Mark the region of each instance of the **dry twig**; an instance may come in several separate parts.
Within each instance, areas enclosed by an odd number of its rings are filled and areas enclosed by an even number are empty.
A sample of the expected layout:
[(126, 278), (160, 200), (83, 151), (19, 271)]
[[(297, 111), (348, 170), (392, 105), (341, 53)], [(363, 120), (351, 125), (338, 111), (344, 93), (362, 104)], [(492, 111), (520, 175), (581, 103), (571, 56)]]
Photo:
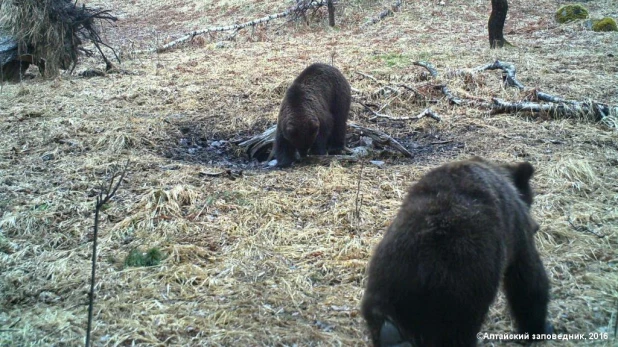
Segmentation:
[(516, 87), (521, 90), (524, 90), (525, 87), (515, 77), (516, 73), (516, 69), (514, 65), (510, 63), (506, 62), (502, 62), (497, 59), (494, 63), (483, 65), (473, 70), (476, 72), (487, 70), (494, 70), (499, 69), (504, 72), (503, 79), (506, 85)]
[(412, 64), (418, 66), (423, 67), (428, 70), (431, 75), (433, 78), (437, 78), (438, 76), (438, 72), (437, 70), (431, 63), (422, 61), (416, 61)]
[(427, 116), (439, 122), (440, 120), (441, 122), (441, 117), (439, 116), (429, 108), (428, 108), (424, 110), (421, 113), (415, 117), (412, 118), (415, 119), (420, 119), (426, 116)]
[(390, 6), (391, 7), (384, 10), (379, 14), (375, 17), (369, 20), (363, 24), (363, 28), (376, 23), (382, 20), (388, 16), (393, 15), (395, 11), (396, 12), (399, 11), (401, 4), (402, 6), (402, 2), (401, 0), (397, 0)]
[[(90, 337), (92, 324), (94, 301), (95, 275), (96, 271), (96, 257), (99, 217), (100, 211), (105, 204), (107, 204), (117, 191), (127, 171), (129, 161), (128, 159), (122, 171), (114, 174), (111, 179), (108, 186), (105, 191), (101, 190), (97, 197), (95, 207), (95, 215), (93, 235), (92, 267), (91, 274), (91, 279), (89, 296), (88, 319), (86, 335), (86, 347), (90, 346)], [(115, 185), (114, 184), (115, 179), (119, 177), (119, 178)]]
[(450, 90), (446, 84), (442, 84), (444, 85), (437, 85), (433, 88), (438, 89), (444, 94), (451, 104), (460, 105), (462, 102), (462, 100), (455, 96)]
[(382, 85), (382, 83), (380, 82), (374, 77), (365, 73), (357, 71), (354, 71), (358, 74), (366, 78), (370, 79), (376, 83), (380, 85)]
[[(583, 102), (563, 99), (534, 89), (524, 101), (516, 102), (508, 102), (494, 97), (491, 103), (478, 98), (467, 97), (463, 100), (455, 96), (449, 89), (446, 84), (433, 86), (442, 92), (452, 104), (458, 105), (464, 104), (490, 109), (490, 114), (525, 112), (546, 115), (552, 118), (577, 118), (590, 120), (596, 122), (604, 122), (611, 127), (616, 127), (618, 123), (615, 119), (618, 107), (613, 107), (607, 104), (590, 101)], [(505, 85), (515, 87), (523, 91), (526, 87), (516, 79), (516, 69), (513, 63), (497, 61), (472, 69), (472, 73), (488, 70), (494, 70), (498, 69), (503, 71), (503, 78)], [(414, 62), (413, 64), (427, 69), (434, 78), (438, 76), (438, 71), (428, 62)], [(450, 78), (470, 74), (470, 72), (459, 70), (446, 74)], [(541, 104), (530, 101), (532, 100), (549, 102), (551, 104)], [(404, 87), (415, 92), (414, 88)]]
[(421, 93), (415, 88), (404, 84), (400, 84), (399, 86), (403, 88), (412, 92), (416, 98), (424, 100), (426, 102), (436, 103), (438, 101), (433, 100), (429, 100)]
[(606, 235), (597, 231), (593, 230), (586, 226), (577, 226), (573, 223), (571, 219), (569, 217), (568, 221), (569, 225), (575, 230), (579, 232), (583, 232), (592, 234), (599, 238), (604, 238)]
[(366, 161), (362, 159), (357, 182), (357, 189), (355, 201), (355, 216), (357, 223), (357, 232), (358, 230), (358, 224), (360, 224), (360, 209), (362, 206), (362, 195), (361, 197), (360, 195), (360, 191), (362, 176), (363, 171), (365, 162)]
[(403, 154), (407, 157), (413, 157), (412, 153), (411, 153), (402, 145), (397, 141), (387, 134), (377, 130), (364, 127), (357, 124), (353, 122), (348, 122), (348, 126), (354, 129), (360, 130), (364, 135), (371, 137), (374, 142), (382, 146), (389, 146), (395, 149)]
[(404, 117), (394, 117), (390, 116), (374, 111), (367, 105), (363, 103), (359, 103), (367, 109), (374, 116), (368, 119), (372, 121), (378, 118), (382, 118), (395, 121), (419, 120), (427, 116), (437, 121), (441, 121), (441, 118), (434, 112), (428, 108), (424, 110), (416, 116)]

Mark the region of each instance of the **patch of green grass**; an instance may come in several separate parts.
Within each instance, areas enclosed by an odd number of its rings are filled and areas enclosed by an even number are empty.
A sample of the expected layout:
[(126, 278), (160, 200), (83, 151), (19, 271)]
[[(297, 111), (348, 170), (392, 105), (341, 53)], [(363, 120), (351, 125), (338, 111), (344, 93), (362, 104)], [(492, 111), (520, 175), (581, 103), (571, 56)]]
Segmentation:
[(136, 248), (131, 250), (127, 256), (125, 260), (125, 267), (143, 267), (154, 266), (159, 265), (164, 257), (163, 253), (157, 248), (151, 248), (145, 253)]
[(430, 52), (420, 51), (422, 52), (417, 52), (417, 56), (415, 60), (416, 61), (424, 61), (429, 62), (435, 59), (434, 54), (433, 56)]
[(44, 203), (36, 205), (33, 208), (34, 211), (45, 211), (49, 209), (49, 205), (47, 203)]
[(400, 67), (410, 65), (410, 60), (407, 56), (400, 54), (388, 53), (390, 54), (379, 55), (377, 58), (384, 61), (388, 67), (396, 67), (396, 66)]
[(229, 191), (224, 191), (222, 192), (217, 192), (211, 195), (206, 198), (206, 205), (209, 206), (213, 205), (217, 200), (222, 200), (226, 203), (233, 203), (241, 206), (246, 205), (250, 202), (244, 198), (243, 194), (239, 192)]

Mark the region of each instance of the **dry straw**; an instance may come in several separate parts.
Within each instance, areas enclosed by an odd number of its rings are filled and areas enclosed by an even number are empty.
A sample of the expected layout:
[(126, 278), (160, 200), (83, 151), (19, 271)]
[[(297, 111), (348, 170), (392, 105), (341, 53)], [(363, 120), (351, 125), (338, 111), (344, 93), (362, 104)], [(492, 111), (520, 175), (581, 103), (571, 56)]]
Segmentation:
[[(388, 84), (406, 84), (421, 92), (435, 90), (423, 76), (425, 70), (410, 63), (419, 59), (432, 62), (451, 91), (460, 97), (517, 101), (525, 94), (502, 86), (499, 70), (448, 77), (447, 70), (470, 69), (501, 59), (516, 64), (521, 83), (570, 100), (591, 100), (618, 105), (615, 79), (608, 69), (607, 47), (618, 47), (618, 36), (554, 24), (555, 1), (540, 0), (532, 13), (528, 3), (511, 3), (505, 34), (517, 48), (489, 50), (486, 35), (488, 1), (455, 2), (436, 7), (426, 2), (406, 2), (395, 15), (365, 29), (359, 26), (383, 10), (381, 3), (343, 2), (337, 29), (328, 29), (325, 12), (308, 17), (310, 24), (276, 22), (237, 33), (235, 40), (216, 46), (223, 35), (208, 38), (206, 44), (127, 61), (122, 68), (136, 73), (87, 79), (70, 77), (5, 86), (0, 97), (0, 346), (82, 345), (85, 335), (94, 195), (128, 157), (132, 164), (119, 191), (101, 213), (93, 339), (96, 346), (367, 346), (366, 333), (358, 308), (365, 281), (365, 267), (373, 249), (397, 211), (408, 187), (430, 169), (449, 161), (479, 155), (498, 161), (530, 161), (537, 170), (532, 182), (537, 193), (532, 211), (542, 227), (535, 237), (552, 284), (549, 316), (559, 333), (608, 333), (609, 340), (596, 339), (593, 345), (614, 346), (618, 290), (618, 169), (618, 133), (603, 125), (575, 119), (542, 119), (525, 113), (490, 115), (485, 108), (452, 105), (438, 92), (421, 102), (411, 92), (401, 95), (385, 94), (383, 86), (355, 72), (362, 72)], [(427, 117), (416, 121), (367, 120), (373, 116), (354, 103), (351, 120), (381, 130), (405, 143), (415, 156), (411, 159), (377, 153), (370, 158), (386, 162), (381, 166), (366, 161), (359, 184), (360, 163), (333, 162), (320, 165), (300, 165), (286, 171), (265, 170), (247, 162), (231, 142), (258, 134), (275, 123), (282, 88), (312, 61), (329, 62), (333, 59), (360, 96), (384, 107), (380, 112), (394, 117), (415, 116), (428, 107), (441, 116), (441, 123)], [(106, 2), (125, 16), (116, 31), (107, 34), (111, 42), (121, 47), (149, 48), (158, 38), (170, 40), (196, 28), (246, 21), (285, 10), (285, 4), (227, 1), (207, 6), (200, 2), (111, 1)], [(501, 294), (486, 319), (483, 332), (508, 333), (515, 330)], [(160, 249), (166, 256), (158, 266), (124, 268), (124, 260), (132, 249)], [(592, 13), (616, 6), (609, 0), (589, 2)], [(581, 346), (582, 341), (559, 341), (547, 346)], [(482, 346), (518, 344), (482, 340)], [(81, 69), (97, 64), (92, 58)]]

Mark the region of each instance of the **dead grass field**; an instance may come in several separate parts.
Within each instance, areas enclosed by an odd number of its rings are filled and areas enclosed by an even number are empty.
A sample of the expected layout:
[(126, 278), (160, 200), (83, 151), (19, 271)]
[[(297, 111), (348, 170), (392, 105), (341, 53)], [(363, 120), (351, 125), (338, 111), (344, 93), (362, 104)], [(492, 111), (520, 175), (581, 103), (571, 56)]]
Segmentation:
[[(538, 170), (532, 182), (537, 194), (532, 210), (542, 227), (536, 238), (552, 283), (549, 316), (558, 333), (608, 333), (609, 340), (550, 342), (547, 346), (617, 346), (615, 327), (618, 311), (618, 133), (613, 129), (581, 120), (537, 119), (521, 114), (489, 115), (485, 109), (450, 105), (445, 99), (430, 107), (442, 117), (442, 123), (426, 118), (416, 121), (368, 121), (370, 115), (355, 103), (350, 119), (381, 130), (404, 142), (416, 158), (375, 155), (385, 166), (355, 163), (332, 163), (328, 165), (298, 165), (288, 170), (267, 170), (248, 162), (243, 152), (232, 144), (212, 142), (250, 137), (273, 125), (285, 87), (307, 64), (334, 61), (355, 88), (368, 96), (380, 87), (357, 71), (382, 80), (421, 85), (417, 78), (424, 70), (410, 63), (417, 60), (431, 61), (441, 72), (479, 66), (498, 59), (516, 64), (521, 83), (565, 98), (618, 104), (618, 34), (585, 31), (580, 23), (557, 26), (552, 14), (563, 1), (511, 1), (505, 35), (517, 48), (489, 51), (486, 31), (490, 2), (471, 0), (405, 2), (401, 12), (363, 30), (360, 25), (381, 11), (386, 2), (346, 1), (335, 30), (328, 27), (323, 11), (307, 25), (278, 19), (265, 26), (240, 31), (232, 41), (219, 42), (231, 33), (220, 34), (167, 53), (129, 56), (131, 50), (148, 48), (193, 29), (242, 22), (285, 10), (290, 2), (109, 0), (86, 2), (108, 8), (121, 17), (117, 28), (105, 30), (105, 39), (124, 53), (123, 69), (133, 72), (88, 79), (65, 75), (50, 81), (36, 79), (2, 87), (0, 95), (0, 346), (75, 346), (83, 344), (87, 317), (94, 198), (100, 187), (129, 158), (130, 169), (115, 199), (103, 210), (99, 239), (95, 317), (93, 336), (96, 346), (367, 346), (367, 339), (358, 308), (363, 289), (365, 268), (372, 250), (397, 211), (408, 187), (428, 170), (449, 161), (477, 155), (500, 161), (529, 160)], [(493, 96), (515, 101), (525, 94), (502, 86), (498, 70), (476, 74), (472, 82), (459, 78), (445, 80), (453, 91), (487, 99)], [(167, 256), (158, 267), (123, 268), (123, 260), (132, 249), (157, 247)], [(514, 330), (501, 293), (486, 320), (483, 332), (508, 334)], [(395, 97), (383, 112), (395, 116), (415, 116), (427, 106)], [(618, 7), (613, 0), (585, 2), (593, 17), (618, 16)], [(204, 175), (228, 169), (244, 171), (237, 179)], [(511, 342), (483, 341), (482, 345), (518, 345)], [(76, 72), (95, 64), (87, 59)], [(357, 185), (361, 202), (357, 218)]]

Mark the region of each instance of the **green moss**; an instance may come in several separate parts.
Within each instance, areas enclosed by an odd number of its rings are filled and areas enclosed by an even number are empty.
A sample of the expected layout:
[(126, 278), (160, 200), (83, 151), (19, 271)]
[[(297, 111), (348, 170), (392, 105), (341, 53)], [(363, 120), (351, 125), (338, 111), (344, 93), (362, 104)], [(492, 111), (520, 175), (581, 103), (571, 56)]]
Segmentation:
[(389, 53), (390, 54), (385, 54), (377, 56), (376, 58), (385, 62), (388, 67), (405, 66), (410, 63), (409, 62), (409, 58), (401, 54)]
[(417, 61), (434, 61), (435, 63), (435, 53), (434, 53), (427, 51), (420, 51), (415, 53), (417, 55), (410, 60)]
[(137, 249), (134, 249), (130, 251), (125, 260), (125, 267), (139, 267), (154, 266), (159, 265), (163, 258), (163, 254), (158, 248), (153, 248), (144, 253)]
[(41, 204), (35, 205), (33, 208), (33, 210), (38, 211), (45, 211), (49, 209), (49, 205), (47, 203), (43, 203)]
[(128, 267), (138, 267), (145, 266), (145, 258), (141, 251), (137, 249), (132, 249), (127, 256), (125, 260), (125, 266)]
[(567, 5), (561, 6), (558, 10), (555, 15), (556, 20), (560, 23), (564, 23), (576, 20), (588, 18), (589, 13), (586, 8), (579, 4), (571, 4)]
[(609, 17), (606, 17), (602, 19), (597, 21), (593, 21), (592, 30), (596, 32), (601, 32), (618, 31), (618, 27), (615, 20), (614, 19)]
[(146, 253), (145, 258), (146, 266), (153, 266), (158, 265), (160, 264), (162, 259), (163, 259), (163, 255), (161, 251), (160, 250), (156, 248), (152, 248)]

